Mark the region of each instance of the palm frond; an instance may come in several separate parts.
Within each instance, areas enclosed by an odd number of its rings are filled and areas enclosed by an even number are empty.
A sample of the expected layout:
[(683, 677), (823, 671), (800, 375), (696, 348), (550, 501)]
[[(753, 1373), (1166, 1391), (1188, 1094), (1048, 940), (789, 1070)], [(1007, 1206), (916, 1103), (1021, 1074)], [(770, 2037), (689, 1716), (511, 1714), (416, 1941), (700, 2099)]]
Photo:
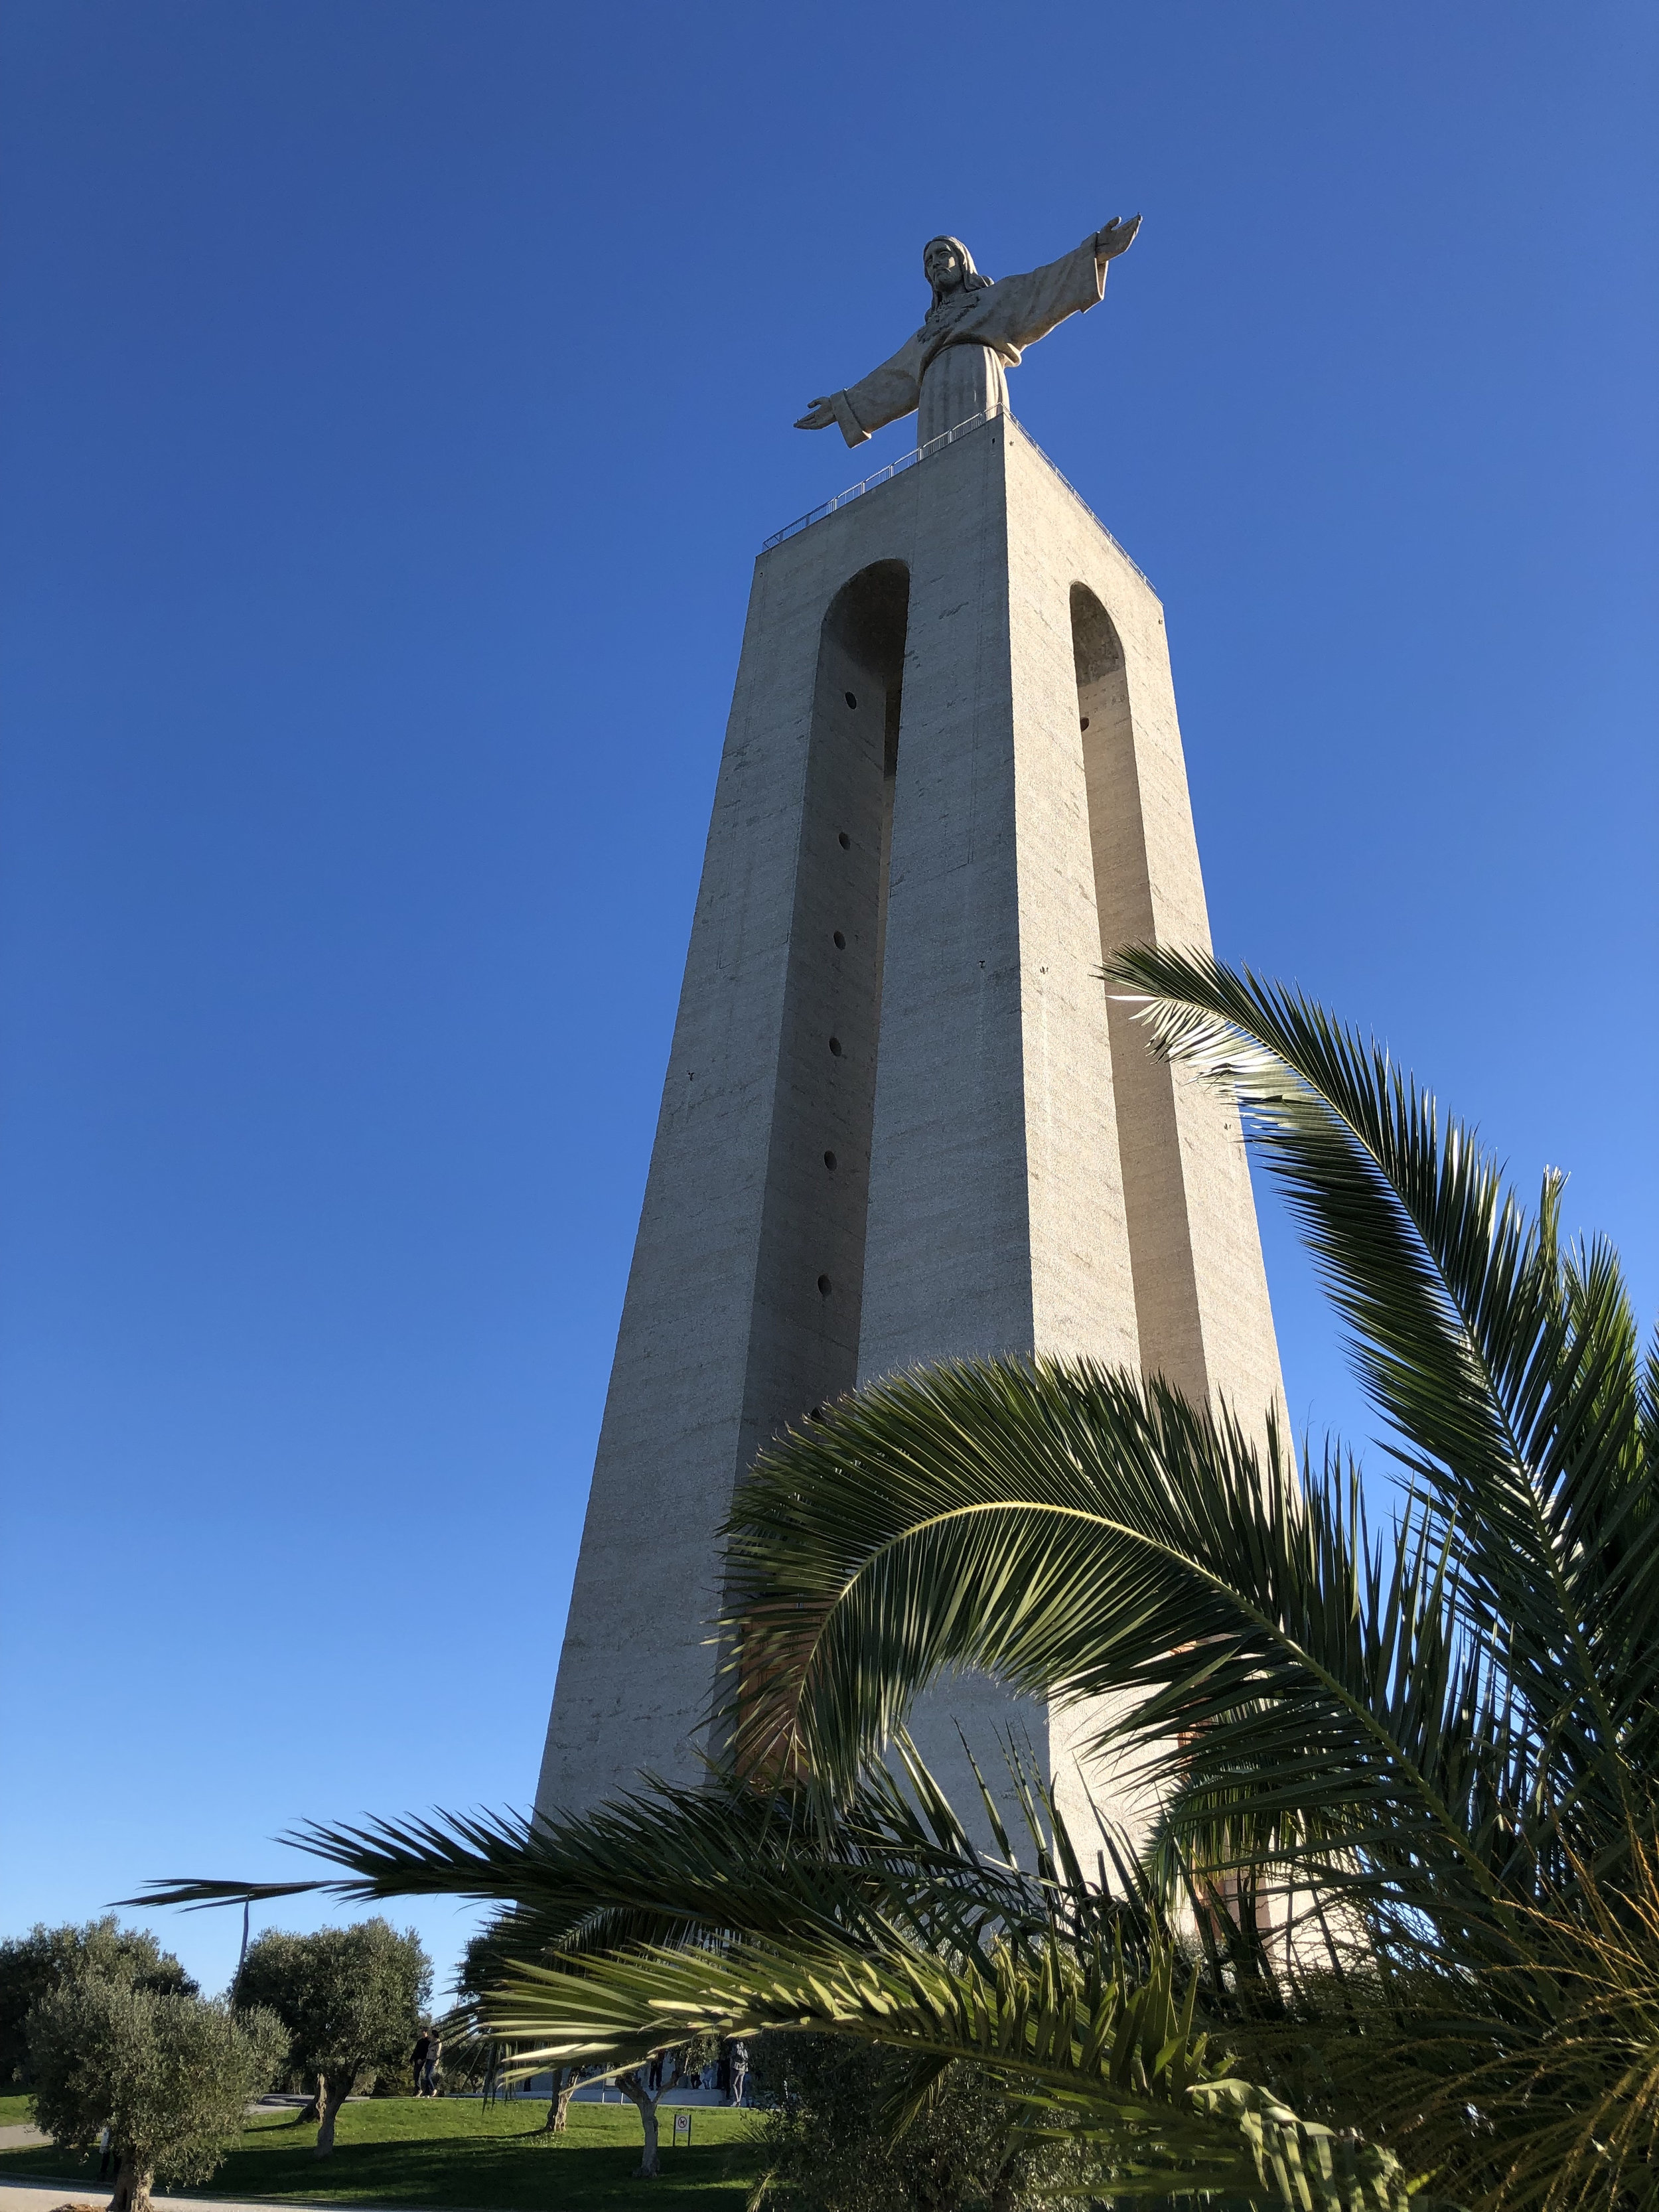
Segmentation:
[(952, 1666), (982, 1666), (1023, 1690), (1065, 1703), (1126, 1692), (1110, 1709), (1113, 1740), (1140, 1745), (1149, 1776), (1170, 1795), (1171, 1832), (1201, 1855), (1285, 1861), (1307, 1882), (1388, 1893), (1397, 1909), (1490, 1917), (1527, 1769), (1486, 1660), (1448, 1628), (1446, 1545), (1419, 1516), (1376, 1542), (1368, 1536), (1353, 1474), (1339, 1464), (1296, 1478), (1224, 1419), (1193, 1408), (1164, 1387), (1078, 1361), (1006, 1360), (959, 1365), (890, 1379), (771, 1447), (738, 1498), (728, 1555), (741, 1609), (733, 1621), (738, 1750), (757, 1765), (793, 1761), (829, 1778), (856, 1775), (921, 1690)]
[(1463, 2019), (1452, 2018), (1447, 1989), (1414, 1993), (1413, 2067), (1420, 2093), (1400, 2103), (1411, 2155), (1433, 2160), (1447, 2187), (1480, 2212), (1614, 2212), (1659, 2203), (1659, 1852), (1648, 1835), (1632, 1832), (1611, 1887), (1584, 1863), (1572, 1866), (1570, 1887), (1552, 1891), (1519, 1914), (1522, 1956), (1491, 1968), (1466, 1995)]
[[(1237, 1096), (1249, 1134), (1302, 1225), (1333, 1301), (1351, 1327), (1359, 1373), (1393, 1428), (1400, 1456), (1449, 1527), (1459, 1567), (1454, 1594), (1462, 1617), (1572, 1776), (1567, 1799), (1578, 1816), (1621, 1827), (1628, 1819), (1620, 1730), (1659, 1697), (1659, 1526), (1651, 1511), (1653, 1458), (1643, 1438), (1628, 1299), (1613, 1254), (1601, 1246), (1576, 1273), (1559, 1251), (1559, 1176), (1547, 1176), (1538, 1214), (1529, 1220), (1488, 1152), (1376, 1048), (1293, 992), (1225, 969), (1206, 955), (1142, 948), (1116, 957), (1108, 979), (1145, 998), (1141, 1013), (1154, 1049), (1193, 1066)], [(1597, 1630), (1616, 1614), (1622, 1622), (1617, 1657), (1597, 1644)], [(1621, 1532), (1611, 1552), (1595, 1535), (1610, 1526)]]
[[(154, 1882), (132, 1903), (193, 1906), (313, 1889), (361, 1905), (408, 1895), (447, 1894), (497, 1906), (490, 1950), (499, 1958), (725, 1939), (846, 1938), (866, 1929), (902, 1928), (917, 1942), (975, 1946), (989, 1927), (1091, 1941), (1108, 1929), (1135, 1960), (1158, 1923), (1156, 1902), (1137, 1876), (1125, 1841), (1104, 1823), (1085, 1847), (1073, 1839), (1047, 1782), (1011, 1744), (996, 1790), (982, 1784), (1000, 1849), (987, 1851), (959, 1818), (914, 1747), (902, 1735), (894, 1747), (895, 1769), (872, 1769), (851, 1799), (838, 1807), (808, 1788), (768, 1794), (713, 1776), (701, 1790), (655, 1784), (574, 1817), (544, 1821), (518, 1815), (444, 1815), (349, 1826), (307, 1825), (283, 1840), (344, 1869), (334, 1878), (264, 1888), (232, 1880)], [(1086, 1847), (1098, 1871), (1085, 1871)]]
[(696, 2034), (747, 2035), (767, 2030), (826, 2032), (862, 2038), (921, 2061), (971, 2060), (1026, 2106), (1060, 2116), (1071, 2132), (1093, 2137), (1109, 2164), (1109, 2194), (1153, 2197), (1215, 2190), (1256, 2203), (1370, 2205), (1404, 2212), (1409, 2191), (1389, 2153), (1340, 2142), (1329, 2130), (1305, 2122), (1254, 2086), (1232, 2081), (1194, 2021), (1194, 1984), (1178, 1999), (1170, 1948), (1157, 1947), (1148, 1976), (1137, 1983), (1115, 1951), (1024, 1950), (1010, 1944), (951, 1960), (892, 1941), (878, 1954), (826, 1944), (788, 1948), (739, 1944), (716, 1954), (651, 1948), (513, 1972), (487, 2008), (494, 2032), (520, 2045), (514, 2068), (524, 2072), (550, 2063), (635, 2064)]

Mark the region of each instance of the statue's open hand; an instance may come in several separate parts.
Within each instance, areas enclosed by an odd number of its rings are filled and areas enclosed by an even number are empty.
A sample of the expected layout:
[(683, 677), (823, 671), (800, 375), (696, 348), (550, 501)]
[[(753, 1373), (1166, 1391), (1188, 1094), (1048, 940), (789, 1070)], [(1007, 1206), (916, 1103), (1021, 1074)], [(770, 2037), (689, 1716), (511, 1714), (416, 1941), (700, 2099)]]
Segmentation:
[(831, 426), (836, 419), (830, 398), (819, 398), (813, 400), (809, 412), (796, 421), (794, 427), (804, 429), (817, 429)]
[(1094, 243), (1097, 260), (1106, 260), (1122, 253), (1132, 243), (1140, 225), (1141, 216), (1138, 214), (1126, 221), (1114, 217), (1097, 233)]

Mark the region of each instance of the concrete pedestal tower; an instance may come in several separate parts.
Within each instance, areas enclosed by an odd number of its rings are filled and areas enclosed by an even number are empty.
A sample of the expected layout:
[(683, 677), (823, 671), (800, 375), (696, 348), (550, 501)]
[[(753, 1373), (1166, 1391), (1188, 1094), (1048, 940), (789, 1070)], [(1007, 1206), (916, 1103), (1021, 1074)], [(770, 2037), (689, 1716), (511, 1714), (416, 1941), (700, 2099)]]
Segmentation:
[[(717, 1533), (740, 1476), (769, 1437), (860, 1382), (941, 1356), (1044, 1350), (1136, 1364), (1253, 1417), (1281, 1396), (1273, 1325), (1238, 1118), (1226, 1098), (1154, 1060), (1097, 975), (1103, 955), (1124, 943), (1209, 944), (1161, 605), (1146, 580), (1011, 416), (996, 410), (762, 554), (757, 562), (663, 1101), (613, 1369), (537, 1797), (542, 1810), (578, 1809), (635, 1784), (641, 1769), (684, 1783), (702, 1771), (722, 1594)], [(953, 1796), (964, 1789), (954, 1720), (985, 1758), (1013, 1719), (1057, 1769), (1066, 1761), (1060, 1723), (986, 1680), (965, 1677), (933, 1696), (916, 1733)]]

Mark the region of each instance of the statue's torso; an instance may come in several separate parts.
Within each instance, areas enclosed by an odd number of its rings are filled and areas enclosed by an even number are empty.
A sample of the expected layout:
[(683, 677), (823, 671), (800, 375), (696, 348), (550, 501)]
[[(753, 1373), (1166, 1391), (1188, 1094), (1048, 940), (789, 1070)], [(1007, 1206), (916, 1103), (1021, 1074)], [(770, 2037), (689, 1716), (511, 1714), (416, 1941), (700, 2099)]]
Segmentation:
[(918, 414), (918, 446), (922, 446), (978, 415), (1006, 411), (1007, 393), (1004, 365), (999, 355), (985, 346), (969, 342), (943, 345), (928, 365), (921, 379)]

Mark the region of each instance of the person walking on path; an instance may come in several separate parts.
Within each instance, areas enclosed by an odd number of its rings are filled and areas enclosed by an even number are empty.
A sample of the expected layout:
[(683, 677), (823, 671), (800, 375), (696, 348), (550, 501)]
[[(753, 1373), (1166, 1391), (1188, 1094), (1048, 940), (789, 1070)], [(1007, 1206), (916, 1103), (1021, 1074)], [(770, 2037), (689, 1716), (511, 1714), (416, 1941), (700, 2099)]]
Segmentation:
[(429, 2039), (423, 2072), (424, 2094), (435, 2098), (439, 2094), (436, 2082), (442, 2048), (441, 2039), (434, 2033)]
[(419, 2033), (414, 2047), (412, 2059), (414, 2082), (414, 2093), (417, 2098), (422, 2094), (431, 2041), (428, 2033), (423, 2029)]

